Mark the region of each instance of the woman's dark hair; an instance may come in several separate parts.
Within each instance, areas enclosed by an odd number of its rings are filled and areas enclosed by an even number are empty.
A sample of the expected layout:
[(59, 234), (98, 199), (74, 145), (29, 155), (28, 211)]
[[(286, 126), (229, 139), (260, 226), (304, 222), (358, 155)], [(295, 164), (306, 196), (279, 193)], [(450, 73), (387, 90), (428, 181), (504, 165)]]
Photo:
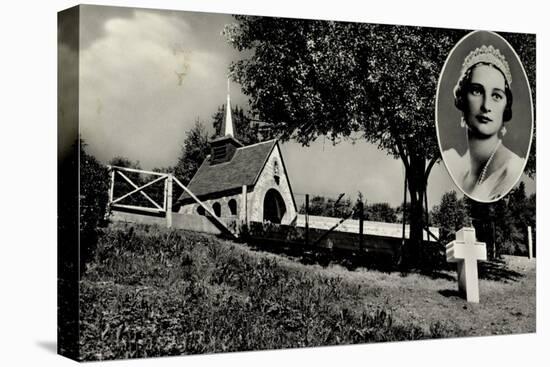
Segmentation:
[(503, 122), (509, 121), (512, 117), (512, 108), (513, 98), (511, 90), (508, 83), (501, 70), (494, 65), (489, 63), (481, 62), (471, 66), (463, 75), (459, 80), (457, 84), (454, 89), (455, 105), (459, 110), (465, 113), (468, 112), (468, 107), (466, 101), (466, 95), (469, 89), (472, 75), (472, 71), (476, 66), (481, 65), (487, 65), (491, 66), (497, 70), (503, 75), (505, 82), (505, 87), (506, 103), (503, 115)]

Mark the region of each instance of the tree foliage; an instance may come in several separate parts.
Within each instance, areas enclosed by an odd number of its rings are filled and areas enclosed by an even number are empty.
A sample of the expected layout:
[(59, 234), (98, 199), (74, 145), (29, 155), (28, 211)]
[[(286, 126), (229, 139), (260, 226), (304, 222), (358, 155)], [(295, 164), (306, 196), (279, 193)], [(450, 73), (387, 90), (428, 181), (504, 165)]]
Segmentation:
[[(113, 198), (116, 199), (134, 190), (136, 188), (120, 176), (118, 173), (115, 177), (115, 182), (113, 188)], [(122, 156), (116, 156), (109, 161), (110, 166), (140, 170), (142, 169), (141, 165), (139, 161), (133, 161), (126, 157)], [(151, 206), (148, 200), (140, 194), (136, 193), (122, 200), (119, 204), (133, 205), (138, 206)], [(136, 172), (121, 172), (127, 177), (137, 186), (141, 186), (146, 180), (148, 175), (141, 174)], [(147, 192), (151, 193), (154, 188), (149, 186)]]
[[(391, 223), (398, 223), (397, 208), (393, 208), (390, 204), (385, 202), (368, 204), (361, 192), (359, 192), (354, 208), (353, 219), (358, 219), (361, 217), (365, 220), (371, 221)], [(361, 214), (360, 210), (361, 206), (363, 208), (363, 212)]]
[(536, 95), (536, 38), (535, 34), (503, 33), (502, 35), (512, 46), (518, 55), (527, 75), (531, 91), (533, 103), (533, 112), (534, 124), (533, 139), (531, 143), (531, 148), (525, 169), (525, 172), (529, 177), (534, 178), (536, 173)]
[[(232, 110), (232, 119), (234, 127), (235, 138), (240, 141), (244, 145), (250, 145), (259, 142), (259, 136), (258, 125), (252, 123), (252, 119), (245, 110), (244, 110), (237, 105)], [(217, 112), (212, 116), (213, 126), (215, 131), (213, 138), (222, 135), (221, 129), (225, 116), (226, 105), (218, 106)]]
[(458, 30), (325, 21), (242, 16), (235, 16), (236, 22), (225, 28), (226, 36), (236, 49), (246, 52), (245, 57), (232, 65), (233, 74), (249, 97), (252, 112), (268, 123), (272, 132), (283, 140), (294, 139), (306, 146), (320, 135), (327, 135), (334, 143), (359, 131), (366, 140), (395, 157), (401, 159), (405, 168), (410, 198), (411, 239), (404, 253), (404, 262), (414, 263), (419, 253), (423, 228), (426, 224), (426, 216), (423, 209), (427, 180), (433, 166), (440, 158), (434, 123), (434, 102), (439, 74), (451, 49), (468, 32)]
[(396, 210), (387, 203), (374, 203), (367, 206), (367, 214), (365, 218), (366, 220), (373, 221), (391, 223), (396, 223), (397, 219)]
[(434, 99), (439, 73), (451, 48), (464, 35), (464, 31), (323, 21), (236, 16), (236, 23), (226, 29), (227, 37), (239, 51), (250, 50), (252, 55), (233, 64), (232, 71), (250, 99), (252, 111), (258, 114), (260, 119), (270, 122), (270, 129), (283, 140), (292, 138), (306, 145), (320, 135), (326, 135), (336, 142), (341, 137), (348, 137), (357, 130), (366, 139), (404, 162), (411, 201), (411, 241), (404, 257), (414, 261), (424, 226), (423, 202), (428, 174), (440, 155), (434, 131)]
[(208, 133), (203, 123), (198, 119), (197, 119), (193, 128), (187, 132), (178, 160), (174, 168), (174, 174), (184, 185), (188, 184), (206, 157), (209, 153), (209, 140)]
[[(310, 200), (308, 213), (309, 215), (330, 217), (339, 218), (345, 217), (349, 215), (354, 209), (350, 198), (343, 197), (339, 200), (332, 198), (327, 198), (323, 196), (315, 195)], [(305, 203), (301, 205), (299, 212), (302, 214), (306, 214)]]
[[(332, 198), (327, 198), (323, 196), (316, 195), (311, 198), (309, 204), (309, 215), (322, 216), (340, 218), (351, 216), (352, 219), (360, 219), (360, 208), (359, 203), (363, 202), (363, 219), (365, 220), (392, 223), (397, 223), (396, 209), (392, 208), (388, 203), (381, 203), (365, 204), (363, 196), (360, 192), (357, 199), (354, 204), (349, 197), (344, 197), (339, 200)], [(302, 214), (306, 213), (304, 202), (298, 211)]]
[(110, 180), (108, 168), (103, 165), (94, 157), (85, 151), (86, 144), (82, 139), (79, 144), (80, 156), (80, 195), (79, 199), (80, 209), (80, 252), (81, 272), (85, 271), (85, 265), (93, 258), (97, 245), (100, 228), (107, 224), (108, 204), (108, 193)]
[(109, 161), (109, 165), (119, 167), (136, 169), (140, 170), (141, 169), (141, 165), (139, 161), (132, 161), (126, 157), (120, 156), (116, 156)]
[[(494, 203), (479, 203), (466, 197), (458, 199), (455, 192), (451, 191), (444, 194), (439, 205), (434, 206), (432, 213), (433, 225), (440, 228), (440, 243), (447, 243), (455, 239), (455, 232), (464, 226), (473, 226), (476, 230), (476, 236), (479, 241), (486, 243), (488, 251), (488, 258), (493, 259), (505, 254), (526, 256), (527, 252), (527, 227), (531, 226), (533, 233), (536, 233), (536, 194), (527, 197), (525, 191), (525, 185), (522, 181), (506, 198)], [(533, 236), (533, 244), (535, 247), (535, 236)]]
[(431, 215), (433, 221), (433, 225), (439, 227), (439, 238), (441, 243), (447, 243), (454, 239), (455, 232), (464, 227), (469, 226), (471, 221), (469, 217), (468, 207), (467, 206), (463, 199), (459, 199), (455, 191), (451, 191), (445, 193), (442, 197), (439, 205), (434, 206)]

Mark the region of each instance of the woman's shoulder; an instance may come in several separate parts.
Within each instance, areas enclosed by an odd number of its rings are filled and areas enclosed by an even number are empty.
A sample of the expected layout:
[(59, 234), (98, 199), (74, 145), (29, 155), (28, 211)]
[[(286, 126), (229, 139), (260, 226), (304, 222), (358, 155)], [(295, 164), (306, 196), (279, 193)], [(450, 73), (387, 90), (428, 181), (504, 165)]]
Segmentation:
[(521, 157), (506, 147), (506, 158), (505, 163), (502, 164), (500, 169), (495, 174), (495, 186), (492, 193), (495, 198), (499, 198), (507, 194), (513, 187), (521, 176), (525, 163), (525, 159)]
[(469, 154), (467, 151), (465, 155), (460, 155), (458, 151), (454, 148), (452, 148), (442, 152), (442, 157), (447, 171), (457, 186), (464, 190), (467, 183), (468, 178), (469, 174)]
[(460, 155), (455, 148), (451, 148), (442, 152), (442, 157), (448, 169), (455, 171), (463, 171), (467, 165), (469, 160), (467, 151), (465, 155)]
[(509, 167), (515, 171), (522, 171), (525, 164), (525, 158), (523, 158), (511, 151), (511, 156), (510, 160)]
[(505, 158), (505, 162), (504, 166), (507, 174), (512, 174), (520, 175), (525, 163), (525, 159), (521, 157), (514, 152), (508, 148), (504, 146)]

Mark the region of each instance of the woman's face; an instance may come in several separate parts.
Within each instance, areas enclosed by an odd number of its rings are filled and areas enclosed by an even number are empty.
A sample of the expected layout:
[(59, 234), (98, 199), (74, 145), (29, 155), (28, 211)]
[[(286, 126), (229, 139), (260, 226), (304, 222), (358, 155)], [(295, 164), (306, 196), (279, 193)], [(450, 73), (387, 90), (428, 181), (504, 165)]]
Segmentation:
[(503, 116), (506, 104), (505, 83), (504, 77), (499, 70), (489, 65), (481, 64), (473, 67), (470, 83), (467, 92), (467, 105), (468, 109), (465, 114), (465, 118), (470, 131), (475, 136), (479, 138), (488, 138), (498, 133), (502, 126), (503, 122)]

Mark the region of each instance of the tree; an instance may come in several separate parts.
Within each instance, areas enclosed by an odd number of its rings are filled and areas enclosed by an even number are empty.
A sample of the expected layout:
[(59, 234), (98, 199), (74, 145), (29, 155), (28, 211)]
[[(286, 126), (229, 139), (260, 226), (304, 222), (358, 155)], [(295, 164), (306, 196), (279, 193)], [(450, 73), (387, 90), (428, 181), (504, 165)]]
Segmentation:
[(457, 198), (457, 195), (455, 191), (451, 191), (446, 193), (442, 196), (440, 204), (435, 206), (432, 211), (432, 216), (434, 225), (439, 227), (439, 234), (440, 242), (445, 244), (454, 239), (455, 232), (465, 226), (469, 226), (471, 221), (469, 217), (468, 209), (463, 200)]
[(110, 178), (108, 168), (98, 162), (96, 158), (88, 154), (85, 149), (86, 143), (81, 139), (79, 144), (80, 156), (80, 196), (79, 200), (80, 206), (80, 267), (83, 273), (85, 270), (85, 264), (89, 262), (94, 256), (100, 232), (99, 228), (107, 225), (108, 203), (108, 194)]
[(440, 155), (434, 131), (434, 100), (439, 74), (449, 52), (465, 32), (456, 30), (308, 20), (235, 16), (236, 23), (226, 28), (227, 39), (240, 51), (248, 50), (249, 57), (232, 64), (233, 74), (249, 97), (252, 111), (269, 124), (274, 134), (284, 140), (293, 138), (306, 145), (320, 135), (327, 135), (335, 143), (342, 137), (348, 137), (354, 132), (360, 131), (364, 138), (404, 162), (411, 204), (411, 239), (403, 250), (402, 266), (415, 265), (420, 250), (425, 219), (423, 205), (427, 180), (433, 165), (439, 160)]
[[(317, 215), (321, 216), (325, 215), (326, 206), (326, 202), (324, 197), (322, 196), (313, 196), (310, 201), (309, 204), (309, 215)], [(305, 213), (305, 202), (300, 210), (301, 213)]]
[(529, 221), (527, 210), (527, 196), (525, 190), (525, 185), (522, 180), (517, 187), (510, 191), (508, 198), (508, 208), (510, 211), (516, 225), (519, 227), (527, 226)]
[[(504, 198), (494, 203), (481, 203), (475, 202), (470, 199), (464, 199), (468, 204), (469, 212), (479, 240), (487, 243), (489, 250), (489, 256), (493, 258), (503, 254), (524, 255), (527, 253), (527, 226), (531, 226), (534, 234), (536, 231), (536, 195), (526, 196), (524, 183), (520, 181), (520, 184), (515, 188)], [(533, 239), (535, 242), (535, 235)]]
[(367, 201), (361, 191), (358, 191), (358, 195), (354, 205), (353, 210), (352, 219), (360, 219), (361, 217), (366, 220), (367, 216)]
[(119, 167), (136, 169), (140, 170), (141, 166), (139, 161), (132, 161), (129, 159), (125, 157), (121, 156), (116, 156), (109, 161), (109, 165)]
[[(113, 197), (116, 198), (126, 194), (136, 189), (129, 183), (117, 174), (113, 188)], [(139, 161), (133, 161), (126, 157), (120, 156), (116, 156), (109, 161), (110, 166), (140, 170), (142, 169), (141, 165)], [(149, 202), (141, 194), (134, 194), (122, 200), (121, 204), (141, 206), (148, 206)], [(121, 172), (126, 176), (136, 185), (139, 186), (144, 182), (145, 178), (142, 174), (135, 172)], [(154, 188), (149, 187), (149, 191)]]
[(525, 245), (522, 243), (523, 237), (519, 229), (516, 225), (515, 221), (509, 206), (510, 197), (493, 204), (494, 208), (495, 237), (496, 249), (497, 250), (496, 255), (509, 254), (518, 255), (525, 252)]
[[(533, 102), (533, 117), (536, 118), (536, 38), (535, 34), (503, 33), (502, 35), (512, 46), (518, 55), (526, 72), (531, 90)], [(536, 173), (536, 121), (533, 121), (534, 127), (533, 138), (529, 155), (525, 169), (525, 172), (529, 177), (534, 178)]]
[[(313, 215), (330, 217), (341, 218), (349, 215), (352, 211), (354, 209), (350, 198), (341, 198), (338, 202), (333, 198), (326, 198), (322, 196), (313, 196), (309, 203), (309, 215)], [(305, 202), (300, 208), (299, 212), (302, 214), (305, 214)]]
[(410, 218), (411, 214), (411, 207), (410, 202), (405, 202), (407, 203), (402, 203), (395, 209), (397, 218), (397, 223), (401, 223), (406, 222), (404, 223), (409, 223), (411, 222)]
[(339, 218), (346, 217), (352, 212), (353, 208), (350, 197), (346, 198), (342, 197), (337, 202), (337, 199), (330, 198), (327, 200), (326, 215), (330, 217)]
[(374, 203), (368, 206), (366, 219), (370, 221), (375, 221), (382, 222), (393, 223), (397, 222), (397, 217), (395, 209), (391, 207), (388, 203)]
[(208, 134), (203, 123), (198, 119), (197, 119), (193, 128), (187, 132), (184, 142), (182, 146), (180, 155), (173, 171), (175, 175), (184, 185), (188, 184), (208, 154), (209, 152), (209, 141)]
[(513, 254), (518, 254), (523, 255), (527, 254), (527, 227), (530, 226), (534, 229), (536, 228), (536, 217), (534, 195), (534, 193), (529, 199), (525, 192), (525, 186), (524, 182), (520, 182), (520, 184), (514, 189), (510, 193), (508, 197), (508, 209), (516, 230), (516, 237), (511, 239), (511, 242), (509, 252)]
[[(232, 110), (232, 119), (234, 126), (235, 138), (241, 142), (245, 146), (259, 142), (259, 138), (258, 125), (252, 123), (251, 117), (241, 108), (237, 104)], [(222, 132), (221, 131), (222, 123), (225, 118), (225, 105), (218, 106), (218, 110), (212, 117), (215, 133), (213, 137), (221, 136)]]
[(161, 173), (172, 173), (173, 175), (175, 167), (173, 166), (163, 166), (161, 167), (155, 167), (151, 170), (154, 172)]

